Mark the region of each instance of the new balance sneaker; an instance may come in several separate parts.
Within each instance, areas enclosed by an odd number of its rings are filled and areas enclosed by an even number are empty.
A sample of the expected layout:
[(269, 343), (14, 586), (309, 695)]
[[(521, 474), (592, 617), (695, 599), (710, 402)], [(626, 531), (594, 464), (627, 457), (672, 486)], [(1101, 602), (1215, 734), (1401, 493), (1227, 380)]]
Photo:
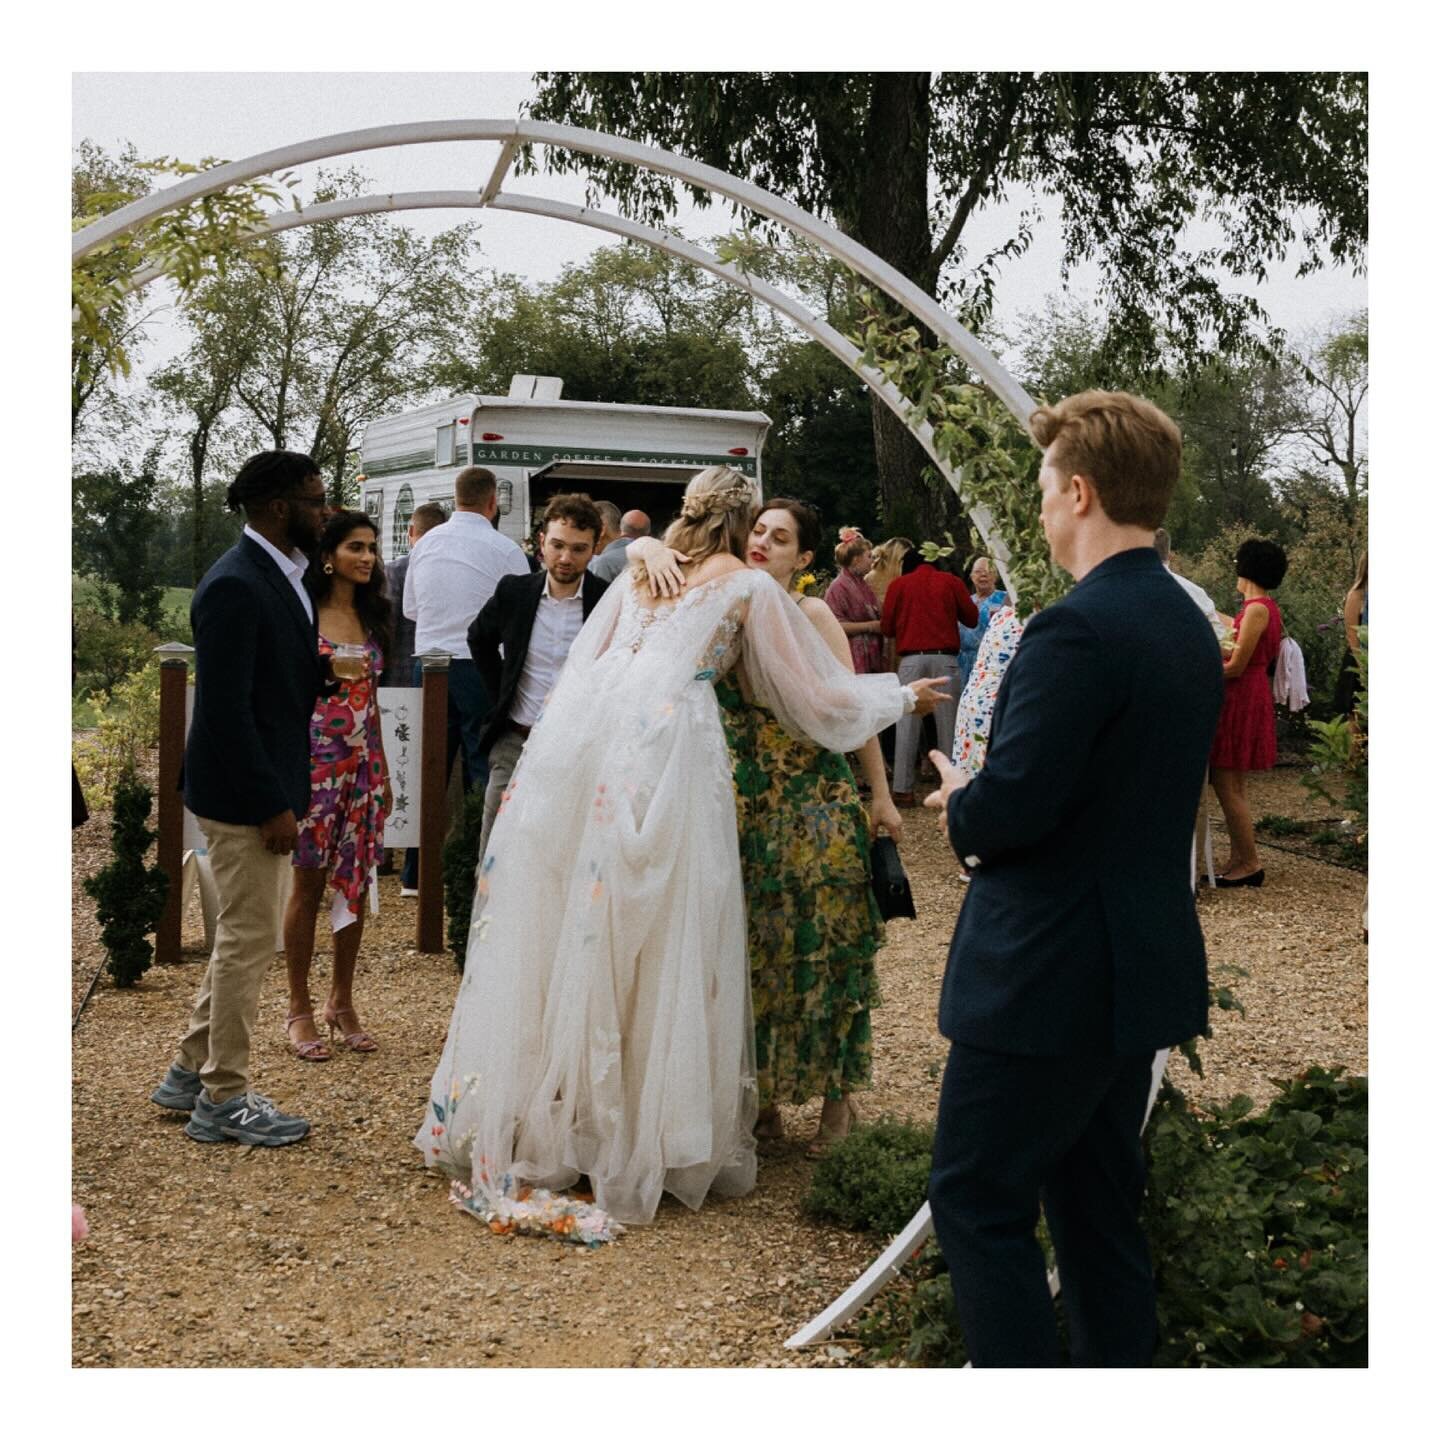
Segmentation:
[(309, 1133), (309, 1122), (301, 1117), (282, 1114), (271, 1100), (255, 1092), (248, 1092), (216, 1106), (203, 1091), (196, 1099), (191, 1118), (185, 1127), (186, 1136), (205, 1143), (216, 1143), (228, 1140), (247, 1145), (280, 1146), (301, 1140)]
[(150, 1094), (151, 1101), (165, 1108), (183, 1112), (192, 1112), (202, 1088), (200, 1074), (188, 1070), (173, 1062), (158, 1087)]

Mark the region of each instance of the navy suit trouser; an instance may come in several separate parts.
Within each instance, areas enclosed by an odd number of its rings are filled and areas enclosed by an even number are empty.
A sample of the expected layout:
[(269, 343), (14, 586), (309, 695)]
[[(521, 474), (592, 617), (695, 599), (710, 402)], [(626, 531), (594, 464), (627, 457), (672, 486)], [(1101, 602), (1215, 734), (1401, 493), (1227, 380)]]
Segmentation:
[(971, 1362), (978, 1367), (1045, 1367), (1063, 1364), (1057, 1323), (1036, 1228), (1042, 1206), (1058, 1264), (1071, 1365), (1097, 1367), (1150, 1366), (1158, 1342), (1154, 1285), (1147, 1243), (1138, 1219), (1146, 1179), (1140, 1132), (1149, 1091), (1153, 1057), (1022, 1057), (953, 1044), (940, 1096), (929, 1195), (936, 1232), (949, 1268), (957, 1312)]

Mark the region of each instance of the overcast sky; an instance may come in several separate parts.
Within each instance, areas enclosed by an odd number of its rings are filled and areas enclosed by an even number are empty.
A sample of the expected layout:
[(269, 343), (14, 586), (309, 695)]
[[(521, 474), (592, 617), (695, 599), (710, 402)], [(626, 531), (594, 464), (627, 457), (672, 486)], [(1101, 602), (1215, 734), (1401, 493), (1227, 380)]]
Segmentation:
[[(232, 160), (304, 139), (383, 124), (452, 118), (513, 118), (534, 88), (527, 73), (422, 74), (342, 73), (289, 74), (91, 73), (73, 76), (73, 140), (87, 138), (114, 150), (128, 140), (145, 157), (166, 155), (190, 161), (211, 157)], [(427, 211), (409, 213), (403, 222), (428, 235), (467, 219), (479, 219), (482, 262), (533, 281), (552, 279), (566, 263), (580, 261), (612, 239), (575, 225), (501, 212)], [(481, 188), (498, 154), (499, 145), (473, 142), (376, 150), (325, 164), (355, 166), (373, 178), (375, 191)], [(1331, 270), (1299, 281), (1287, 272), (1260, 286), (1247, 286), (1285, 329), (1295, 331), (1367, 305), (1366, 279)], [(1040, 225), (1029, 253), (1006, 266), (997, 289), (997, 316), (1003, 321), (1042, 307), (1046, 294), (1061, 289), (1059, 225)], [(505, 188), (584, 203), (584, 186), (580, 177), (511, 176)], [(686, 204), (675, 221), (688, 238), (699, 239), (733, 228), (728, 206), (699, 210)], [(978, 216), (966, 231), (974, 254), (1013, 233), (1013, 215), (1004, 207)], [(152, 325), (152, 344), (140, 357), (142, 369), (160, 362), (179, 342), (178, 326)], [(1078, 270), (1070, 283), (1084, 291), (1091, 272)], [(302, 198), (316, 166), (299, 170)]]

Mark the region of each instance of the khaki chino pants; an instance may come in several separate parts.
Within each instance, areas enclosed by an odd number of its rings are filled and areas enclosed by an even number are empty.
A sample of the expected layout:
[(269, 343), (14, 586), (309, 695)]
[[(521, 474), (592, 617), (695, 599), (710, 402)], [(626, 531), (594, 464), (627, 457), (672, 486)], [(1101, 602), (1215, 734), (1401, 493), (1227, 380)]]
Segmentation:
[(280, 882), (292, 861), (288, 855), (274, 855), (265, 848), (257, 826), (243, 826), (196, 817), (207, 841), (209, 861), (218, 897), (215, 943), (187, 1031), (179, 1045), (178, 1064), (199, 1074), (211, 1101), (217, 1105), (248, 1091), (250, 1045), (262, 982), (275, 954)]

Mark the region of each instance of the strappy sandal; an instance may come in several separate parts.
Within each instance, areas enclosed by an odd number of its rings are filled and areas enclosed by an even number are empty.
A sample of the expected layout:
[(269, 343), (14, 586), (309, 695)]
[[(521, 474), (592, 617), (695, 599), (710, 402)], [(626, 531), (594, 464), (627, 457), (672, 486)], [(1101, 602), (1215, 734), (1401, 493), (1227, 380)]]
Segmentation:
[(294, 1041), (290, 1036), (291, 1027), (297, 1022), (307, 1020), (313, 1024), (314, 1020), (313, 1012), (301, 1012), (288, 1017), (285, 1026), (287, 1044), (292, 1054), (302, 1061), (313, 1062), (326, 1061), (332, 1058), (324, 1040), (318, 1036), (308, 1040)]
[(362, 1029), (357, 1028), (352, 1032), (346, 1033), (338, 1017), (346, 1014), (358, 1022), (358, 1016), (352, 1006), (333, 1009), (327, 1003), (322, 1012), (322, 1022), (329, 1027), (332, 1044), (338, 1029), (340, 1033), (340, 1040), (347, 1050), (357, 1053), (372, 1053), (378, 1050), (378, 1043)]

